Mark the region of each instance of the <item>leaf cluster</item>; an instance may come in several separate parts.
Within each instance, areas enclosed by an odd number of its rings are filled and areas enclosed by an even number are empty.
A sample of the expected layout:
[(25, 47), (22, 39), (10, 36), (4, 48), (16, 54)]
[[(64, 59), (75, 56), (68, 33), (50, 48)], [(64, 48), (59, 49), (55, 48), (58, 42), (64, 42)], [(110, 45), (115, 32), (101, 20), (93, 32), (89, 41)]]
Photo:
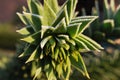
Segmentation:
[(22, 22), (27, 26), (19, 30), (16, 31), (25, 37), (20, 40), (27, 42), (27, 45), (24, 50), (24, 52), (18, 57), (28, 57), (26, 63), (33, 62), (37, 63), (35, 65), (36, 67), (34, 79), (36, 79), (39, 74), (44, 73), (46, 76), (48, 80), (58, 80), (56, 79), (68, 80), (70, 76), (71, 70), (71, 66), (72, 66), (82, 73), (85, 76), (89, 77), (87, 70), (81, 55), (80, 52), (84, 52), (93, 50), (98, 51), (100, 51), (100, 49), (103, 49), (100, 45), (88, 37), (82, 34), (84, 31), (90, 24), (93, 21), (98, 17), (94, 16), (86, 16), (76, 17), (75, 8), (76, 8), (77, 0), (68, 0), (61, 6), (59, 6), (57, 0), (44, 0), (44, 4), (42, 5), (39, 1), (35, 0), (27, 0), (28, 5), (28, 9), (27, 9), (24, 7), (23, 13), (17, 13), (20, 18), (22, 21)]

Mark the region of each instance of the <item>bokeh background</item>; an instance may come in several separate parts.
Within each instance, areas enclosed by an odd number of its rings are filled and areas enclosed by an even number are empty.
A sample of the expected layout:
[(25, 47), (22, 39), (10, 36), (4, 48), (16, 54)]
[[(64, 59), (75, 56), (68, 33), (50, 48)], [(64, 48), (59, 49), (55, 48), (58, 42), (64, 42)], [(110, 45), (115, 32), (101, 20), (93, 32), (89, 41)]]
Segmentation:
[[(22, 6), (26, 6), (27, 8), (27, 0), (0, 0), (0, 80), (32, 80), (32, 74), (30, 70), (31, 66), (30, 64), (25, 65), (23, 59), (19, 59), (18, 56), (17, 51), (19, 51), (18, 49), (16, 52), (16, 47), (19, 47), (20, 50), (23, 44), (24, 46), (24, 42), (21, 46), (19, 43), (22, 43), (19, 40), (21, 36), (15, 32), (17, 31), (15, 30), (19, 29), (24, 26), (16, 14), (16, 12), (22, 12)], [(120, 50), (120, 45), (117, 46), (117, 49), (115, 45), (110, 45), (110, 46), (105, 53), (104, 51), (99, 54), (101, 54), (100, 56), (97, 52), (97, 55), (92, 53), (84, 55), (84, 58), (89, 72), (92, 79), (93, 80), (119, 80), (120, 78), (120, 53), (119, 48)], [(91, 11), (93, 6), (95, 6), (94, 0), (79, 0), (76, 11), (77, 11), (81, 12), (77, 15), (82, 15), (82, 8), (85, 8), (86, 10), (86, 15), (91, 15)], [(82, 76), (78, 76), (81, 74), (74, 70), (72, 77), (71, 75), (71, 80), (88, 80), (84, 77)], [(99, 0), (100, 12), (102, 13), (100, 14), (105, 14), (103, 12), (103, 0)], [(65, 0), (57, 0), (59, 1), (59, 5), (63, 4)], [(115, 0), (116, 6), (118, 6), (120, 2), (120, 0)], [(43, 4), (43, 0), (39, 0), (42, 2)], [(30, 68), (25, 68), (28, 66)], [(101, 15), (101, 17), (103, 16)]]

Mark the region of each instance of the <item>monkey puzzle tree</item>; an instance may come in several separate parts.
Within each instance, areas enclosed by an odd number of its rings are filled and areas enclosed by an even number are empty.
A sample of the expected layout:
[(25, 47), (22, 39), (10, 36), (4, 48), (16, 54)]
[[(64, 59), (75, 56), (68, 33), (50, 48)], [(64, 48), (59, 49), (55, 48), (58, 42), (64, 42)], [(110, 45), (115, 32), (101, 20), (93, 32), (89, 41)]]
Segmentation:
[(25, 47), (24, 52), (18, 57), (23, 57), (27, 56), (28, 58), (26, 62), (26, 63), (31, 62), (36, 62), (37, 64), (35, 65), (37, 68), (34, 78), (35, 79), (41, 72), (45, 73), (45, 74), (48, 79), (49, 80), (54, 80), (61, 79), (68, 80), (71, 72), (71, 66), (72, 66), (82, 73), (85, 76), (89, 77), (87, 70), (81, 55), (80, 52), (89, 51), (93, 50), (100, 51), (100, 49), (104, 49), (101, 46), (91, 39), (86, 36), (82, 34), (85, 29), (89, 26), (89, 24), (97, 18), (96, 16), (86, 16), (76, 17), (75, 8), (76, 8), (77, 0), (68, 0), (60, 7), (58, 4), (57, 0), (44, 0), (44, 4), (42, 5), (39, 1), (35, 0), (27, 0), (28, 5), (28, 9), (27, 10), (24, 6), (24, 10), (22, 14), (21, 13), (17, 13), (20, 18), (22, 21), (22, 22), (27, 26), (19, 30), (16, 31), (25, 37), (21, 39), (21, 40), (25, 41), (28, 46)]

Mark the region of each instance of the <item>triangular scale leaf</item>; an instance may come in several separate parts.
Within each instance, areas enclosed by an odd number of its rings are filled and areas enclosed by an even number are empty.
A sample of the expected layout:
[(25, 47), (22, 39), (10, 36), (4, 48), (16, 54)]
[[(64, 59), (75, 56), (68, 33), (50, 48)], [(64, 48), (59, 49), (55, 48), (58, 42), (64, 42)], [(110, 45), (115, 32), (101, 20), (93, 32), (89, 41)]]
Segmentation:
[(55, 13), (57, 13), (59, 9), (58, 2), (57, 0), (47, 0), (49, 5)]
[(33, 79), (34, 80), (35, 80), (40, 73), (41, 73), (42, 69), (40, 66), (36, 71), (35, 75)]
[(43, 10), (44, 12), (43, 7), (44, 6), (40, 3), (39, 2), (38, 0), (37, 3), (35, 1), (36, 8), (37, 6), (38, 14), (41, 16), (43, 16)]
[(68, 12), (67, 10), (67, 7), (65, 5), (64, 11), (66, 24), (68, 27), (69, 24), (69, 20), (70, 22)]
[(20, 55), (19, 56), (19, 57), (23, 57), (28, 56), (33, 53), (33, 52), (36, 47), (35, 45), (29, 44), (22, 54)]
[(44, 67), (44, 69), (46, 76), (48, 79), (49, 80), (57, 80), (55, 75), (51, 62), (52, 64), (51, 60), (47, 59), (46, 59)]
[(96, 16), (81, 16), (83, 17), (78, 17), (72, 20), (70, 24), (81, 23), (82, 23), (79, 29), (78, 33), (81, 34), (85, 29), (89, 27), (90, 23), (91, 23), (98, 17)]
[(27, 0), (28, 7), (30, 11), (30, 13), (37, 14), (39, 14), (38, 10), (39, 12), (39, 10), (38, 6), (35, 4), (38, 4), (38, 1), (36, 0)]
[(71, 18), (73, 15), (72, 14), (74, 10), (73, 9), (73, 0), (69, 0), (67, 5), (67, 9), (69, 18), (70, 21), (71, 19)]
[(66, 41), (68, 42), (74, 46), (76, 45), (75, 41), (71, 39)]
[(39, 43), (40, 39), (40, 33), (42, 32), (39, 32), (35, 33), (22, 39), (20, 40), (22, 40), (29, 43), (34, 44), (35, 44)]
[(66, 32), (66, 28), (65, 19), (63, 18), (56, 26), (54, 32), (55, 33), (65, 33)]
[(26, 27), (16, 31), (17, 32), (22, 35), (29, 35), (34, 33), (34, 32), (33, 28), (29, 26), (30, 27)]
[(50, 39), (51, 38), (53, 37), (51, 36), (47, 36), (49, 37), (44, 38), (40, 43), (41, 48), (43, 49), (45, 45)]
[(18, 13), (17, 14), (21, 20), (25, 25), (29, 25), (30, 24), (28, 20), (26, 18), (24, 14)]
[(81, 28), (81, 23), (75, 23), (77, 24), (72, 24), (67, 27), (67, 33), (72, 37), (76, 37), (78, 34), (80, 26)]
[(40, 52), (40, 46), (37, 46), (37, 47), (31, 55), (26, 62), (26, 63), (30, 62), (39, 58)]
[(53, 22), (52, 25), (54, 27), (63, 19), (65, 14), (64, 13), (64, 9), (60, 11), (58, 15), (57, 13), (57, 16)]
[(62, 65), (63, 67), (63, 62), (60, 63), (56, 65), (56, 70), (59, 77), (63, 74), (63, 69)]
[(63, 4), (63, 5), (57, 14), (57, 16), (55, 20), (53, 21), (52, 26), (55, 27), (59, 22), (60, 21), (65, 17), (65, 15), (64, 8), (68, 2), (68, 0)]
[(90, 51), (90, 50), (87, 45), (78, 39), (76, 38), (74, 38), (74, 39), (76, 43), (77, 48), (82, 52), (83, 51)]
[(56, 14), (55, 13), (47, 2), (48, 1), (44, 0), (44, 9), (43, 20), (45, 21), (42, 21), (44, 26), (51, 26), (53, 21), (55, 20), (56, 16)]
[[(38, 66), (36, 66), (37, 63), (36, 62), (32, 62), (31, 64), (31, 68), (32, 68), (30, 72), (31, 72), (31, 76), (34, 76), (36, 72), (35, 71), (37, 70)], [(34, 80), (34, 79), (33, 78), (33, 80)]]
[[(72, 66), (82, 73), (84, 74), (82, 75), (84, 75), (89, 78), (90, 78), (88, 73), (86, 69), (86, 67), (82, 58), (82, 57), (79, 52), (75, 51), (71, 54), (70, 59)], [(76, 61), (76, 57), (77, 59), (79, 61)]]
[(70, 20), (74, 17), (75, 13), (74, 15), (76, 7), (78, 0), (69, 0), (67, 5), (67, 9), (69, 17), (69, 21)]
[(97, 48), (100, 49), (105, 49), (103, 47), (96, 42), (91, 39), (88, 37), (82, 34), (79, 36), (81, 37), (89, 42)]
[(99, 52), (100, 51), (97, 47), (92, 44), (90, 44), (92, 43), (86, 40), (80, 36), (76, 38), (78, 39), (84, 43), (91, 51), (94, 50)]
[(41, 26), (42, 30), (41, 28), (41, 38), (43, 38), (46, 33), (46, 32), (50, 30), (50, 31), (54, 31), (55, 28), (50, 26)]
[(23, 12), (25, 16), (30, 23), (31, 25), (35, 31), (39, 31), (41, 28), (41, 21), (42, 17), (38, 15), (29, 13)]
[(69, 57), (67, 56), (66, 60), (63, 65), (63, 68), (66, 67), (66, 69), (63, 69), (63, 76), (64, 76), (66, 80), (69, 80), (70, 75), (71, 71), (71, 63)]

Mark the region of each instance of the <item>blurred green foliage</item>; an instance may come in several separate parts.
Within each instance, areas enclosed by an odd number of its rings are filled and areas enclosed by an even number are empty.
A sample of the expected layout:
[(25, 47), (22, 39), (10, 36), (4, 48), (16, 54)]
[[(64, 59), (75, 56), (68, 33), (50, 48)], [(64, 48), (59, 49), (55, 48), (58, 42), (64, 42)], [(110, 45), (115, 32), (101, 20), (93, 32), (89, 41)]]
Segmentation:
[[(118, 38), (120, 37), (120, 6), (119, 4), (116, 8), (115, 2), (114, 0), (110, 0), (110, 4), (108, 0), (103, 0), (103, 12), (100, 11), (98, 0), (95, 0), (95, 7), (92, 8), (92, 15), (99, 16), (99, 18), (92, 23), (88, 29), (89, 30), (86, 30), (85, 34), (89, 36), (95, 40), (99, 42), (106, 41), (109, 39)], [(83, 15), (86, 15), (84, 8), (83, 10)]]
[[(26, 64), (24, 63), (26, 59), (25, 58), (21, 58), (23, 59), (18, 58), (18, 55), (22, 52), (24, 47), (26, 46), (24, 42), (20, 42), (20, 44), (17, 44), (18, 49), (16, 53), (16, 55), (14, 51), (9, 50), (9, 51), (5, 49), (0, 49), (0, 80), (33, 80), (34, 72), (35, 68), (34, 64), (36, 63), (28, 64), (30, 63)], [(44, 75), (40, 75), (37, 77), (41, 80), (47, 80), (45, 76)], [(39, 78), (40, 77), (42, 78)]]
[(30, 67), (26, 69), (26, 66), (31, 66), (29, 64), (25, 65), (23, 60), (18, 59), (17, 55), (13, 54), (16, 52), (5, 50), (0, 49), (0, 80), (32, 80), (32, 77), (29, 76), (31, 76), (30, 73), (30, 68), (32, 67)]
[[(89, 53), (88, 55), (84, 55), (84, 57), (87, 67), (89, 73), (91, 78), (90, 80), (119, 80), (120, 78), (120, 74), (119, 76), (120, 72), (120, 63), (119, 65), (120, 61), (120, 52), (117, 48), (117, 50), (113, 50), (115, 51), (111, 54), (108, 52), (102, 52), (102, 54), (98, 55), (92, 54), (94, 53)], [(89, 80), (87, 79), (83, 76), (78, 76), (80, 73), (78, 71), (74, 70), (74, 72), (72, 76), (71, 75), (71, 80), (79, 80), (81, 77), (81, 80)]]
[(15, 45), (17, 41), (18, 38), (20, 37), (15, 31), (16, 28), (11, 24), (7, 23), (3, 23), (5, 24), (0, 24), (0, 47), (3, 48), (11, 49), (15, 49)]

